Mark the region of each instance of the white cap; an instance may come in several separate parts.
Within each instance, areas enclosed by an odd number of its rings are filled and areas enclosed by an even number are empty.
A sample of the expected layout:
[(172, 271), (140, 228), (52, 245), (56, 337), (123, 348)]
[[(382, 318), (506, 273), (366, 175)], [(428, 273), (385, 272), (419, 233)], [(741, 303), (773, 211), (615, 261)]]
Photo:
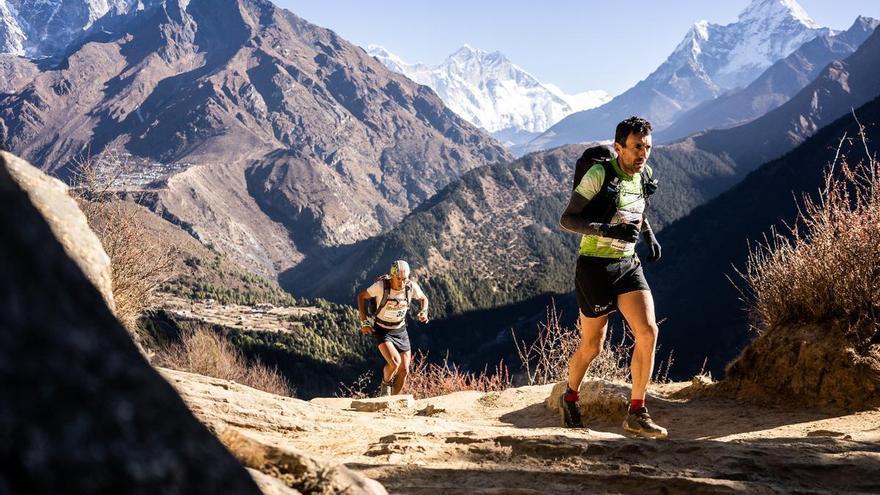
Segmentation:
[(409, 278), (410, 274), (410, 266), (406, 261), (402, 260), (397, 260), (392, 263), (389, 273), (392, 276), (396, 276), (401, 279), (405, 280)]

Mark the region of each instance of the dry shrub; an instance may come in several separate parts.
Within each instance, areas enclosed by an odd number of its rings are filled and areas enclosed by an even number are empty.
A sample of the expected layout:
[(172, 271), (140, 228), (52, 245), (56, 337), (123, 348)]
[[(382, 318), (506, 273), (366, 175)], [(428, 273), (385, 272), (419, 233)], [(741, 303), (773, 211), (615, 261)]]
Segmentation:
[(92, 230), (96, 233), (111, 261), (113, 295), (116, 307), (116, 317), (133, 333), (137, 319), (152, 302), (155, 290), (172, 276), (176, 252), (173, 247), (164, 246), (151, 237), (137, 217), (139, 206), (119, 198), (120, 176), (131, 168), (117, 153), (110, 152), (81, 162), (75, 172), (72, 191)]
[(336, 396), (355, 399), (362, 399), (370, 397), (370, 391), (375, 387), (372, 385), (374, 378), (374, 374), (372, 371), (368, 371), (361, 374), (349, 385), (340, 382)]
[(253, 388), (278, 395), (293, 396), (294, 392), (285, 378), (275, 369), (264, 364), (259, 360), (249, 363), (240, 351), (233, 346), (228, 340), (209, 329), (199, 326), (187, 326), (182, 331), (180, 341), (162, 347), (155, 357), (155, 361), (158, 366), (234, 381)]
[[(538, 324), (538, 330), (534, 341), (529, 344), (519, 340), (513, 335), (518, 354), (529, 385), (540, 385), (568, 380), (568, 363), (580, 344), (579, 319), (574, 329), (562, 326), (559, 315), (555, 307), (555, 302), (548, 306), (546, 321)], [(612, 338), (607, 338), (602, 351), (593, 361), (587, 371), (587, 378), (612, 381), (628, 381), (630, 376), (629, 364), (632, 346), (628, 341), (627, 333), (623, 332), (618, 343), (612, 342)], [(671, 361), (671, 356), (666, 367), (666, 375)]]
[(825, 174), (825, 185), (817, 200), (805, 195), (798, 217), (786, 236), (776, 232), (750, 253), (744, 277), (748, 285), (744, 293), (754, 329), (760, 330), (792, 324), (824, 323), (829, 321), (866, 322), (856, 327), (876, 330), (880, 318), (880, 176), (877, 160), (869, 153), (863, 132), (861, 136), (868, 159), (851, 166), (845, 157), (835, 157)]
[(869, 151), (862, 130), (860, 136), (867, 159), (852, 165), (838, 153), (825, 172), (825, 183), (817, 199), (805, 195), (797, 219), (786, 236), (776, 232), (750, 253), (745, 274), (740, 273), (747, 283), (743, 293), (753, 327), (761, 334), (727, 368), (726, 379), (719, 384), (719, 390), (742, 399), (765, 401), (803, 402), (812, 407), (829, 405), (854, 410), (880, 405), (880, 276), (880, 177), (877, 160)]
[(501, 391), (510, 387), (511, 383), (507, 368), (503, 362), (499, 362), (494, 371), (489, 373), (488, 368), (479, 373), (461, 371), (455, 363), (450, 363), (447, 355), (441, 364), (429, 363), (427, 354), (418, 352), (413, 355), (410, 372), (407, 381), (407, 388), (417, 399), (445, 395), (455, 392), (472, 390), (484, 392)]

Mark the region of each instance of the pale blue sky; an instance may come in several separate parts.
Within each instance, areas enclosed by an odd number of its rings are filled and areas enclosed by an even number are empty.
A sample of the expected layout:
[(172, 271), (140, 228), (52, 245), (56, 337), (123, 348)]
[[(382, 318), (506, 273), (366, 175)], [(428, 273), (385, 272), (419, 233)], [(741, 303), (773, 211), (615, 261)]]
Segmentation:
[[(651, 73), (674, 49), (695, 21), (704, 19), (717, 24), (729, 24), (749, 4), (749, 0), (630, 0), (624, 3), (608, 0), (555, 1), (493, 0), (272, 0), (314, 24), (332, 29), (350, 41), (363, 46), (372, 43), (380, 44), (410, 63), (421, 62), (436, 66), (465, 43), (487, 51), (499, 51), (542, 81), (556, 84), (569, 93), (601, 88), (617, 95)], [(838, 29), (848, 28), (859, 14), (880, 18), (880, 0), (799, 0), (800, 4), (818, 24)], [(627, 36), (620, 44), (626, 48), (615, 50), (615, 41)]]

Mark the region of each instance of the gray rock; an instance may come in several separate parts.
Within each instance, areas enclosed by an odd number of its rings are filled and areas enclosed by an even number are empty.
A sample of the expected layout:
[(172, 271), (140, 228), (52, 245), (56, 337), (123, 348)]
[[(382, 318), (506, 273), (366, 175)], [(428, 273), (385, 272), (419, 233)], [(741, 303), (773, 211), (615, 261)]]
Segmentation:
[(247, 470), (257, 484), (264, 495), (301, 495), (301, 492), (287, 486), (280, 480), (249, 467)]
[[(604, 421), (617, 422), (623, 420), (626, 414), (631, 389), (627, 386), (613, 383), (602, 380), (591, 380), (580, 383), (579, 391), (580, 398), (578, 404), (584, 419), (588, 421)], [(560, 397), (565, 391), (567, 384), (561, 381), (554, 386), (549, 397), (545, 401), (545, 406), (556, 414), (560, 414)]]
[(76, 203), (68, 193), (68, 187), (58, 179), (48, 176), (27, 162), (9, 153), (0, 151), (3, 165), (8, 172), (10, 178), (27, 194), (32, 204), (49, 225), (55, 238), (60, 242), (66, 252), (77, 264), (86, 276), (98, 289), (109, 307), (115, 311), (115, 307), (112, 290), (111, 262), (100, 241), (89, 226), (86, 218)]
[(246, 471), (192, 414), (169, 384), (142, 358), (129, 336), (76, 263), (71, 260), (40, 213), (4, 164), (0, 169), (0, 302), (0, 492), (9, 493), (254, 494), (260, 491)]
[(256, 474), (267, 470), (271, 472), (273, 478), (283, 480), (284, 485), (300, 491), (293, 493), (328, 494), (343, 493), (347, 495), (387, 495), (385, 488), (378, 482), (361, 475), (338, 463), (317, 458), (288, 447), (269, 445), (231, 429), (227, 428), (221, 430), (219, 435), (230, 449), (250, 468), (251, 475), (265, 485), (264, 493), (291, 493), (282, 491), (268, 491), (280, 489), (279, 483)]
[(361, 412), (375, 412), (389, 410), (412, 410), (415, 406), (415, 401), (412, 395), (397, 395), (393, 396), (355, 400), (351, 402), (351, 409)]

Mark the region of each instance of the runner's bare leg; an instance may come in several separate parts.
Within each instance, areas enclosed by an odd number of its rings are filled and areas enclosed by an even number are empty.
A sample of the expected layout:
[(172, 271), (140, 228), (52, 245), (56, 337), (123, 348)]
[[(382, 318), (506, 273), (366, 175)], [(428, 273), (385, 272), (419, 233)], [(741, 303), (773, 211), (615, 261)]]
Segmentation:
[(385, 383), (389, 383), (397, 373), (402, 361), (400, 354), (391, 342), (384, 342), (378, 345), (379, 350), (386, 362), (386, 364), (383, 369), (383, 380)]
[(659, 329), (655, 317), (654, 301), (651, 292), (646, 290), (640, 290), (621, 294), (618, 298), (618, 308), (626, 320), (634, 336), (635, 343), (631, 362), (632, 382), (632, 399), (645, 399), (647, 387), (653, 371), (657, 338)]
[(405, 385), (409, 371), (411, 362), (411, 351), (405, 351), (400, 353), (401, 359), (401, 363), (398, 368), (393, 388), (393, 394), (396, 395), (401, 393)]
[(580, 342), (578, 348), (569, 363), (568, 385), (572, 390), (577, 391), (589, 366), (593, 360), (601, 351), (605, 340), (608, 322), (608, 315), (604, 315), (597, 318), (589, 318), (580, 312)]

